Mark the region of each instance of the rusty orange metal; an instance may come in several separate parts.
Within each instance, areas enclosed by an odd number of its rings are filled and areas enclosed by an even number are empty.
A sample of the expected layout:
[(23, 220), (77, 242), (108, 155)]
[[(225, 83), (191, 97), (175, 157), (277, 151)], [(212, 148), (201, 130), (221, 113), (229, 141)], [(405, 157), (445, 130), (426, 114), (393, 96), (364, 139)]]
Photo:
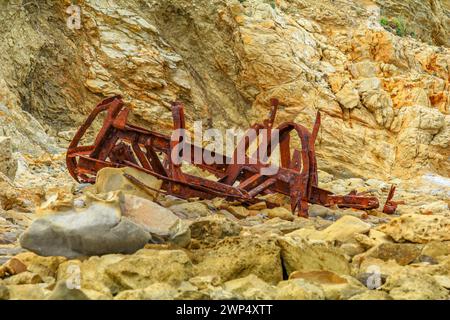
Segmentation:
[[(204, 148), (180, 140), (172, 141), (170, 136), (129, 124), (127, 120), (130, 110), (124, 103), (120, 96), (114, 96), (99, 103), (76, 133), (68, 148), (66, 159), (68, 171), (77, 182), (94, 183), (98, 171), (106, 167), (118, 168), (128, 166), (154, 176), (163, 181), (161, 189), (164, 193), (185, 199), (190, 198), (210, 199), (216, 197), (222, 197), (240, 202), (247, 206), (264, 200), (270, 208), (276, 205), (257, 197), (272, 193), (280, 193), (289, 197), (292, 212), (298, 212), (299, 216), (308, 217), (308, 203), (330, 206), (346, 207), (366, 210), (379, 208), (379, 202), (376, 197), (354, 192), (347, 195), (337, 195), (318, 187), (318, 176), (315, 149), (315, 141), (319, 131), (321, 119), (319, 111), (311, 132), (301, 125), (293, 122), (284, 122), (277, 127), (279, 133), (280, 165), (274, 175), (262, 175), (261, 169), (268, 166), (266, 162), (246, 156), (243, 164), (237, 164), (237, 151), (241, 146), (247, 151), (253, 140), (247, 137), (240, 141), (231, 158), (224, 155), (215, 155), (223, 160), (219, 164), (195, 163), (192, 158), (192, 164), (217, 176), (217, 181), (210, 180), (183, 172), (182, 165), (174, 162), (170, 156), (179, 143), (184, 143), (193, 156), (195, 151), (204, 153)], [(98, 115), (106, 112), (103, 124), (92, 145), (78, 146), (81, 140)], [(273, 127), (279, 101), (271, 98), (271, 112), (267, 120), (250, 127), (258, 133), (264, 129), (270, 131)], [(185, 128), (184, 106), (176, 101), (172, 106), (174, 129), (181, 129)], [(396, 207), (392, 199), (395, 189), (392, 188), (383, 211), (393, 213)], [(291, 133), (297, 134), (301, 145), (297, 147), (291, 147)], [(257, 148), (267, 148), (267, 155), (270, 156), (271, 136), (269, 133), (266, 143)]]

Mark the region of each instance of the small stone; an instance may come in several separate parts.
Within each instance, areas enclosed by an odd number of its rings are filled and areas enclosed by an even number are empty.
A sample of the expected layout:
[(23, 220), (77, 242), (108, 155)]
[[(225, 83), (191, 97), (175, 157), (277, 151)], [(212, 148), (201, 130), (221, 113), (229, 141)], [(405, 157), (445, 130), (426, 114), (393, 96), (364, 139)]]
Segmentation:
[(247, 217), (249, 214), (249, 210), (246, 208), (242, 206), (230, 206), (226, 209), (231, 213), (238, 219), (243, 219)]
[(294, 216), (291, 211), (283, 207), (274, 207), (276, 208), (269, 209), (265, 209), (260, 212), (260, 214), (266, 215), (270, 218), (278, 218), (290, 221), (292, 221), (294, 220)]
[(52, 292), (47, 298), (47, 300), (90, 300), (88, 296), (81, 290), (76, 288), (70, 288), (68, 287), (66, 282), (58, 282), (55, 287), (55, 288)]
[(16, 285), (29, 284), (33, 284), (44, 283), (44, 282), (40, 275), (30, 272), (26, 271), (21, 273), (20, 273), (7, 278), (3, 280), (3, 284), (8, 285)]
[(371, 226), (370, 224), (364, 222), (357, 218), (352, 216), (346, 215), (339, 219), (334, 223), (325, 229), (316, 234), (313, 235), (314, 238), (329, 241), (338, 241), (344, 243), (353, 240), (354, 234), (362, 234), (366, 233), (370, 230)]
[(30, 252), (25, 252), (17, 255), (15, 258), (21, 261), (25, 265), (27, 270), (35, 274), (37, 274), (43, 279), (47, 277), (55, 277), (58, 269), (59, 265), (65, 261), (66, 261), (66, 257), (51, 256), (47, 257), (39, 256), (34, 253)]
[(187, 202), (185, 203), (177, 204), (169, 207), (169, 209), (177, 215), (182, 218), (189, 219), (193, 219), (210, 215), (212, 213), (211, 211), (206, 204), (199, 202)]
[(19, 274), (23, 272), (27, 271), (27, 266), (20, 260), (16, 258), (12, 258), (9, 260), (4, 264), (0, 267), (0, 278), (5, 278), (3, 277)]
[(155, 238), (161, 238), (178, 244), (183, 247), (188, 245), (190, 241), (190, 231), (188, 225), (169, 210), (149, 200), (132, 195), (122, 194), (120, 197), (120, 205), (122, 213), (122, 216), (141, 226)]
[(334, 212), (330, 209), (326, 207), (319, 205), (315, 204), (311, 204), (308, 209), (308, 213), (310, 217), (324, 217), (333, 216), (334, 214)]

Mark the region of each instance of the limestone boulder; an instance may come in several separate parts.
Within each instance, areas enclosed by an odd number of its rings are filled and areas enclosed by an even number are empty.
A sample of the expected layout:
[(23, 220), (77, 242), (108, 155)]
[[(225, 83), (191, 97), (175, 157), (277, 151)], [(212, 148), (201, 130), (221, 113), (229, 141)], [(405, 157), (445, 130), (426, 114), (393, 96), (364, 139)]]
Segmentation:
[[(101, 194), (118, 191), (151, 200), (155, 200), (158, 194), (156, 191), (146, 188), (141, 187), (134, 182), (133, 178), (152, 188), (153, 189), (159, 190), (162, 184), (162, 181), (150, 175), (130, 167), (126, 167), (122, 168), (103, 168), (97, 173), (95, 185), (94, 185), (86, 190), (96, 194)], [(127, 178), (131, 176), (132, 178)]]
[(223, 282), (238, 278), (242, 278), (252, 274), (258, 277), (269, 284), (275, 284), (283, 279), (283, 274), (280, 256), (280, 249), (275, 240), (267, 237), (255, 236), (245, 236), (241, 237), (230, 237), (220, 241), (213, 248), (198, 250), (194, 252), (195, 268), (195, 273), (202, 276), (209, 275), (219, 276)]
[(110, 255), (96, 256), (91, 257), (83, 261), (77, 260), (69, 260), (61, 264), (58, 268), (56, 278), (57, 282), (67, 282), (80, 287), (85, 292), (98, 292), (106, 296), (110, 296), (111, 297), (116, 294), (122, 289), (120, 285), (114, 281), (105, 273), (108, 266), (116, 263), (122, 260), (125, 256), (116, 254), (108, 254)]
[(353, 241), (355, 234), (364, 234), (370, 231), (371, 225), (355, 217), (349, 215), (345, 215), (332, 224), (328, 227), (316, 233), (311, 234), (310, 239), (318, 240), (333, 241), (337, 241), (343, 243)]
[(40, 275), (27, 271), (12, 276), (5, 279), (1, 282), (5, 285), (14, 285), (33, 284), (44, 283), (44, 281), (41, 277)]
[(302, 279), (315, 285), (320, 287), (323, 291), (325, 299), (332, 300), (345, 300), (357, 294), (361, 294), (368, 289), (356, 279), (348, 275), (339, 275), (333, 272), (327, 271), (318, 271), (300, 272), (296, 271), (290, 275), (290, 279)]
[(446, 241), (450, 240), (450, 217), (447, 217), (439, 215), (427, 215), (405, 214), (401, 216), (393, 219), (388, 223), (379, 227), (379, 230), (393, 238), (395, 241), (400, 242), (427, 243), (431, 241)]
[(319, 242), (309, 242), (302, 239), (293, 239), (287, 236), (277, 239), (281, 249), (281, 255), (284, 267), (289, 275), (295, 271), (305, 272), (319, 270), (335, 272), (339, 274), (350, 274), (350, 266), (346, 258), (340, 251), (335, 248)]
[(5, 286), (0, 284), (0, 300), (9, 300), (10, 296), (9, 289)]
[(277, 286), (278, 291), (277, 292), (276, 299), (281, 300), (321, 300), (325, 299), (324, 292), (320, 286), (300, 278), (294, 278), (279, 282)]
[(423, 248), (421, 255), (430, 257), (434, 259), (436, 259), (441, 256), (445, 256), (450, 255), (450, 241), (446, 241), (442, 242), (433, 241), (426, 244)]
[(277, 288), (274, 286), (267, 283), (256, 276), (251, 274), (243, 278), (234, 279), (226, 282), (223, 284), (223, 288), (227, 291), (240, 297), (245, 300), (271, 300), (275, 298), (277, 294)]
[(48, 295), (47, 300), (90, 300), (86, 294), (81, 290), (76, 288), (70, 288), (68, 287), (66, 282), (59, 282), (61, 283), (57, 283), (55, 289)]
[(388, 292), (391, 297), (396, 300), (445, 300), (449, 298), (449, 292), (436, 281), (431, 275), (419, 272), (411, 271), (402, 271), (389, 276), (382, 288), (384, 291)]
[(167, 283), (157, 282), (143, 289), (127, 290), (122, 291), (113, 298), (116, 300), (172, 300), (177, 296), (177, 291), (174, 287)]
[(50, 256), (46, 257), (44, 256), (40, 256), (32, 252), (24, 252), (15, 256), (14, 259), (16, 259), (23, 263), (27, 271), (38, 275), (44, 279), (47, 277), (56, 277), (59, 266), (67, 260), (65, 257), (59, 256)]
[(169, 207), (169, 208), (173, 213), (182, 218), (191, 219), (193, 219), (210, 215), (212, 212), (206, 204), (202, 202), (186, 202), (184, 203), (176, 204)]
[(261, 210), (259, 214), (266, 215), (270, 218), (279, 218), (285, 220), (292, 221), (294, 220), (294, 216), (291, 211), (283, 207), (276, 207), (274, 208)]
[(276, 234), (281, 235), (288, 234), (296, 230), (307, 227), (313, 226), (315, 224), (311, 220), (303, 218), (297, 218), (293, 221), (289, 221), (279, 218), (275, 218), (266, 220), (261, 223), (256, 223), (242, 231), (245, 232), (248, 230), (251, 234)]
[(239, 235), (242, 229), (242, 226), (235, 222), (223, 216), (219, 215), (211, 215), (213, 216), (202, 217), (195, 220), (189, 226), (192, 238), (199, 243), (205, 245), (213, 245), (226, 237), (235, 236)]
[(368, 290), (361, 293), (355, 295), (349, 298), (349, 300), (393, 300), (393, 299), (390, 295), (383, 291), (373, 290)]
[(133, 255), (127, 256), (115, 263), (106, 266), (105, 272), (108, 277), (123, 290), (134, 289), (143, 289), (157, 282), (164, 282), (175, 285), (187, 280), (193, 276), (193, 265), (189, 257), (184, 251), (178, 250), (165, 250), (143, 249)]
[(23, 284), (21, 285), (12, 285), (6, 286), (9, 292), (9, 300), (46, 300), (51, 293), (51, 291), (47, 289), (46, 290), (47, 284)]
[(354, 257), (354, 261), (362, 260), (371, 257), (376, 259), (380, 259), (384, 261), (394, 260), (400, 265), (407, 265), (413, 262), (420, 256), (422, 251), (423, 245), (414, 244), (410, 243), (383, 243), (374, 247), (368, 251), (358, 256)]

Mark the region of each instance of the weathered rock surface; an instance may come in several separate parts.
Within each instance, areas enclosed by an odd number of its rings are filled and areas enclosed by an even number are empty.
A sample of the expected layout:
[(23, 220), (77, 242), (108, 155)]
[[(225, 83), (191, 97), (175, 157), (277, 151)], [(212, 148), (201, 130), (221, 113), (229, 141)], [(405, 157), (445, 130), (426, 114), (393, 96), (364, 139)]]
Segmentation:
[(360, 255), (355, 257), (353, 261), (364, 259), (371, 257), (376, 259), (380, 259), (385, 261), (394, 260), (400, 265), (407, 265), (411, 263), (417, 259), (421, 254), (423, 246), (415, 244), (407, 243), (383, 243), (376, 246), (364, 253)]
[(325, 297), (324, 293), (321, 287), (310, 282), (306, 281), (302, 279), (292, 279), (288, 280), (279, 282), (277, 286), (278, 290), (276, 298), (280, 300), (323, 300)]
[(290, 275), (290, 279), (301, 279), (319, 286), (323, 290), (325, 299), (336, 300), (343, 300), (348, 299), (353, 296), (367, 291), (366, 287), (362, 285), (359, 281), (352, 277), (347, 275), (339, 275), (333, 272), (327, 271), (317, 271), (301, 272), (297, 271)]
[(305, 272), (318, 270), (331, 271), (340, 274), (350, 274), (350, 266), (343, 254), (334, 248), (321, 243), (313, 243), (302, 240), (303, 239), (297, 240), (287, 237), (277, 239), (281, 249), (281, 255), (284, 266), (288, 275), (295, 271)]
[(208, 250), (199, 250), (195, 253), (196, 269), (195, 273), (199, 275), (216, 275), (220, 277), (222, 281), (226, 281), (247, 276), (252, 274), (265, 281), (270, 284), (275, 284), (283, 279), (283, 274), (280, 256), (280, 249), (277, 245), (275, 240), (264, 237), (250, 237), (231, 237), (218, 242), (215, 247)]
[(379, 230), (392, 237), (396, 242), (403, 242), (407, 241), (417, 243), (426, 243), (432, 241), (445, 241), (450, 240), (450, 218), (448, 217), (436, 215), (425, 215), (407, 214), (392, 220), (387, 224), (380, 226)]
[(17, 168), (17, 160), (13, 157), (12, 153), (11, 144), (11, 139), (8, 137), (4, 137), (0, 136), (0, 172), (4, 174), (9, 178), (13, 180), (14, 180), (16, 174)]
[[(449, 72), (450, 7), (447, 0), (82, 0), (82, 24), (79, 30), (71, 30), (66, 25), (68, 1), (3, 2), (0, 5), (0, 299), (449, 299), (450, 115)], [(120, 94), (132, 110), (129, 121), (168, 134), (172, 128), (170, 102), (180, 100), (186, 105), (186, 128), (191, 131), (193, 120), (203, 120), (203, 128), (245, 129), (254, 122), (261, 122), (269, 110), (272, 96), (280, 99), (276, 122), (293, 121), (311, 129), (317, 111), (321, 111), (322, 123), (315, 143), (319, 170), (319, 187), (344, 195), (353, 190), (378, 196), (382, 205), (392, 184), (397, 186), (394, 200), (403, 201), (396, 212), (401, 216), (387, 216), (378, 209), (368, 211), (310, 206), (310, 219), (297, 218), (288, 209), (287, 200), (275, 195), (264, 196), (282, 206), (269, 210), (265, 202), (246, 207), (225, 200), (181, 200), (144, 189), (125, 176), (132, 176), (159, 190), (161, 181), (131, 168), (101, 169), (95, 186), (77, 185), (66, 172), (64, 151), (79, 125), (102, 97)], [(96, 120), (83, 143), (92, 144), (102, 119)], [(44, 256), (21, 251), (19, 237), (32, 224), (21, 238), (22, 245)], [(192, 166), (186, 171), (207, 176)], [(71, 290), (66, 284), (80, 285)]]
[(225, 282), (223, 286), (225, 290), (230, 292), (246, 300), (271, 300), (275, 298), (277, 292), (275, 287), (266, 283), (266, 282), (252, 274), (246, 277), (232, 280)]
[[(194, 6), (189, 0), (171, 0), (146, 6), (142, 11), (140, 2), (118, 0), (107, 4), (101, 1), (89, 0), (82, 3), (83, 21), (81, 30), (67, 30), (65, 8), (69, 3), (45, 3), (24, 7), (3, 3), (0, 19), (14, 22), (1, 27), (2, 68), (0, 75), (5, 98), (1, 101), (5, 107), (3, 135), (11, 136), (14, 150), (57, 150), (55, 144), (35, 118), (46, 124), (55, 137), (62, 137), (84, 118), (100, 96), (120, 94), (133, 105), (134, 121), (171, 129), (170, 102), (182, 96), (189, 120), (205, 119), (224, 129), (233, 126), (245, 127), (268, 112), (268, 99), (276, 95), (284, 105), (278, 120), (294, 120), (311, 126), (315, 112), (322, 109), (323, 125), (317, 143), (319, 163), (322, 168), (343, 176), (377, 176), (381, 178), (391, 172), (407, 176), (429, 169), (444, 176), (448, 173), (447, 128), (442, 120), (449, 110), (448, 83), (448, 59), (449, 9), (446, 0), (427, 3), (415, 0), (405, 2), (396, 0), (368, 2), (342, 1), (338, 4), (331, 1), (278, 1), (273, 4), (253, 0), (241, 1), (203, 1)], [(384, 29), (380, 23), (383, 18), (401, 21), (399, 35)], [(359, 157), (360, 150), (365, 150), (365, 157)]]
[(445, 300), (449, 298), (449, 292), (438, 283), (432, 276), (418, 272), (400, 272), (390, 276), (385, 284), (383, 285), (382, 289), (388, 292), (391, 297), (397, 300)]
[(140, 226), (143, 226), (146, 231), (152, 235), (152, 238), (158, 238), (163, 241), (171, 241), (183, 247), (187, 246), (189, 244), (191, 236), (191, 230), (186, 222), (183, 221), (169, 210), (152, 201), (132, 195), (123, 194), (120, 199), (120, 204), (122, 216), (130, 220)]
[(10, 296), (9, 290), (6, 286), (0, 285), (0, 300), (9, 300)]
[(192, 239), (199, 241), (196, 245), (202, 244), (203, 245), (213, 245), (224, 238), (234, 236), (238, 236), (242, 229), (243, 228), (239, 224), (224, 217), (219, 215), (209, 216), (210, 217), (199, 218), (192, 222), (189, 227), (190, 229)]
[(153, 200), (157, 197), (157, 192), (149, 189), (145, 189), (135, 184), (131, 180), (126, 177), (126, 175), (132, 176), (133, 178), (137, 179), (146, 185), (157, 190), (161, 187), (162, 181), (154, 177), (133, 168), (126, 167), (124, 168), (104, 168), (98, 172), (96, 182), (92, 187), (88, 187), (88, 191), (92, 190), (93, 194), (103, 194), (116, 191), (120, 191), (125, 194), (133, 195), (141, 198)]
[(48, 256), (52, 255), (69, 257), (70, 258), (88, 255), (98, 255), (112, 253), (132, 253), (141, 248), (151, 239), (151, 235), (141, 226), (125, 217), (121, 217), (120, 209), (113, 204), (109, 203), (96, 202), (86, 209), (78, 211), (72, 210), (57, 214), (52, 214), (36, 219), (25, 233), (21, 236), (20, 241), (22, 247), (28, 249), (41, 255)]
[(171, 300), (175, 298), (177, 291), (174, 287), (166, 283), (159, 283), (159, 282), (151, 285), (144, 289), (128, 290), (122, 291), (113, 299), (118, 300)]
[(190, 259), (186, 253), (180, 250), (160, 250), (142, 249), (136, 255), (125, 257), (121, 260), (115, 263), (109, 265), (105, 268), (105, 272), (122, 290), (133, 289), (143, 289), (157, 282), (165, 282), (171, 284), (177, 284), (192, 277), (193, 273), (193, 266)]

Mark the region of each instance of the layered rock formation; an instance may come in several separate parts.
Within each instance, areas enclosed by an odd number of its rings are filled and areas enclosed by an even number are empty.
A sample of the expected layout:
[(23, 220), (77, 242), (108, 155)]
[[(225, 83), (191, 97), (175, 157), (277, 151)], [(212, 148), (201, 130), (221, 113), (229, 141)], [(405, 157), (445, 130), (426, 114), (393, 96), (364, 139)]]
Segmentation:
[[(395, 1), (340, 1), (338, 6), (332, 1), (192, 1), (174, 0), (161, 2), (139, 1), (82, 1), (81, 29), (69, 29), (66, 24), (68, 2), (54, 3), (50, 1), (24, 6), (2, 4), (2, 19), (13, 21), (1, 27), (2, 87), (10, 93), (1, 100), (11, 113), (14, 105), (39, 119), (48, 133), (68, 138), (65, 131), (78, 124), (101, 98), (121, 93), (134, 108), (135, 120), (154, 128), (171, 129), (170, 102), (178, 99), (186, 104), (189, 124), (194, 120), (203, 120), (204, 127), (228, 128), (237, 127), (245, 128), (268, 112), (268, 98), (278, 97), (282, 104), (277, 121), (294, 120), (310, 127), (317, 109), (323, 113), (323, 123), (317, 144), (320, 167), (342, 176), (387, 178), (393, 175), (408, 177), (416, 174), (418, 170), (433, 172), (448, 177), (449, 103), (449, 71), (448, 30), (449, 12), (447, 2)], [(402, 18), (414, 32), (414, 38), (408, 35), (400, 37), (384, 29), (380, 23), (383, 18)], [(8, 131), (3, 135), (23, 136), (34, 121), (16, 117), (12, 121), (27, 124), (15, 134)], [(49, 149), (51, 144), (43, 134), (28, 139)], [(26, 151), (26, 144), (17, 142), (15, 148)], [(2, 115), (5, 121), (14, 115)]]
[[(450, 102), (449, 1), (345, 0), (176, 0), (158, 1), (136, 0), (82, 0), (80, 29), (69, 28), (67, 21), (75, 13), (66, 11), (72, 1), (10, 1), (0, 6), (0, 37), (0, 299), (448, 299), (449, 295)], [(103, 173), (94, 186), (77, 185), (66, 172), (63, 153), (78, 126), (101, 99), (119, 93), (132, 108), (131, 121), (168, 134), (172, 126), (170, 103), (177, 99), (186, 105), (187, 126), (191, 128), (195, 120), (203, 120), (203, 128), (244, 128), (261, 121), (270, 110), (269, 99), (276, 96), (281, 102), (276, 122), (295, 121), (311, 129), (317, 110), (322, 113), (322, 124), (316, 143), (320, 186), (340, 195), (355, 190), (376, 195), (382, 204), (392, 183), (397, 185), (395, 200), (404, 201), (392, 217), (380, 212), (310, 206), (310, 220), (293, 216), (287, 204), (269, 210), (263, 205), (249, 208), (219, 199), (208, 201), (186, 201), (143, 191), (112, 169)], [(156, 189), (161, 183), (150, 177), (140, 177)], [(101, 123), (97, 122), (87, 136), (91, 139)]]

